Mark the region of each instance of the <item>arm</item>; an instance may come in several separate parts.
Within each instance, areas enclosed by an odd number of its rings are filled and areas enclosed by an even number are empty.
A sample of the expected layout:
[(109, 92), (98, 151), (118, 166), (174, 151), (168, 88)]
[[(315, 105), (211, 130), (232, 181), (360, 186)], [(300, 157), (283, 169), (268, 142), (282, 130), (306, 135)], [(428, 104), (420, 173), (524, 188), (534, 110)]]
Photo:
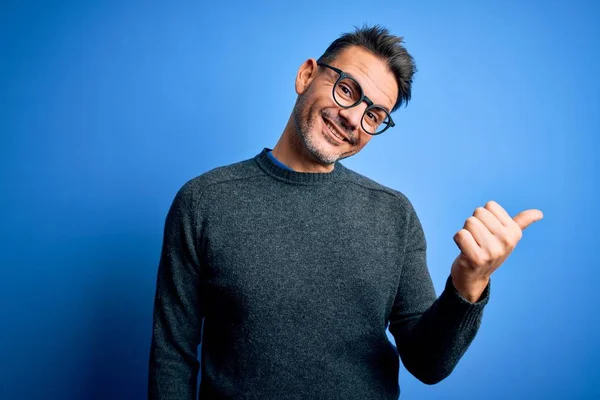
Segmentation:
[(473, 340), (479, 327), (484, 307), (489, 298), (489, 286), (486, 287), (478, 302), (472, 303), (461, 297), (454, 287), (450, 278), (446, 282), (445, 289), (437, 300), (426, 262), (426, 243), (423, 229), (415, 212), (411, 205), (408, 221), (407, 245), (403, 261), (401, 278), (390, 318), (390, 331), (395, 338), (400, 357), (406, 369), (418, 379), (427, 384), (434, 384), (446, 378), (452, 371)]
[(191, 190), (184, 186), (176, 196), (166, 218), (163, 243), (158, 272), (154, 306), (152, 339), (150, 352), (149, 369), (148, 398), (152, 400), (168, 400), (172, 399), (185, 400), (196, 399), (197, 378), (199, 367), (197, 356), (197, 349), (201, 339), (202, 312), (199, 291), (199, 267), (200, 263), (196, 246), (198, 232)]

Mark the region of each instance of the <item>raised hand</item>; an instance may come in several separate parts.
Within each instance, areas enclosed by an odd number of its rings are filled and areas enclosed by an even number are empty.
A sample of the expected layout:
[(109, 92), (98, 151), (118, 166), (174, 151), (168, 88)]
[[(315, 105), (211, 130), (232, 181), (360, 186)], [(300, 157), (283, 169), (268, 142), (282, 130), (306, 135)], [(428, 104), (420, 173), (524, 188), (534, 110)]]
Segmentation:
[(454, 235), (454, 239), (461, 252), (452, 264), (451, 274), (453, 284), (462, 297), (471, 302), (476, 302), (479, 298), (487, 285), (492, 274), (508, 257), (522, 237), (522, 231), (531, 224), (543, 218), (543, 214), (540, 210), (532, 209), (523, 211), (513, 218), (497, 203), (490, 200), (484, 207), (478, 207), (471, 217), (467, 218), (463, 228)]

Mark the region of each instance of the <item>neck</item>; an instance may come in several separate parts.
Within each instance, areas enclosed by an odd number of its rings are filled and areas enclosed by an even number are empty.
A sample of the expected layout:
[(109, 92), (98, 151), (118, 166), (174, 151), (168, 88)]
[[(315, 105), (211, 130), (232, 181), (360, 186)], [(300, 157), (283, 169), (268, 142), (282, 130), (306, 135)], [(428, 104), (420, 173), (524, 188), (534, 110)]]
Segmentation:
[(273, 155), (280, 161), (295, 171), (299, 172), (320, 173), (327, 173), (333, 170), (335, 164), (322, 164), (310, 153), (301, 140), (293, 119), (293, 115), (291, 115), (279, 140), (273, 150)]

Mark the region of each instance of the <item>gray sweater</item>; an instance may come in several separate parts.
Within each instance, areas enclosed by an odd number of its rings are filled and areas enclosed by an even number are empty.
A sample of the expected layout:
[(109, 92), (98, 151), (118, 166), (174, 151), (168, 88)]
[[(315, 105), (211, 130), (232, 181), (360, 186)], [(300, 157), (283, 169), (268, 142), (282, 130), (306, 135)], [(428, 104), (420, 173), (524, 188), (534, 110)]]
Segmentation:
[[(209, 171), (185, 184), (178, 192), (166, 218), (163, 247), (158, 270), (149, 371), (149, 399), (195, 399), (198, 370), (201, 364), (200, 399), (398, 399), (399, 356), (411, 374), (429, 385), (440, 381), (450, 374), (476, 334), (489, 293), (489, 286), (475, 305), (459, 296), (448, 277), (443, 293), (437, 299), (426, 263), (426, 242), (422, 227), (410, 201), (401, 193), (381, 185), (337, 163), (331, 173), (301, 173), (282, 168), (269, 159), (266, 148), (254, 158)], [(396, 340), (397, 350), (386, 337), (387, 326)], [(196, 355), (201, 341), (201, 363)]]

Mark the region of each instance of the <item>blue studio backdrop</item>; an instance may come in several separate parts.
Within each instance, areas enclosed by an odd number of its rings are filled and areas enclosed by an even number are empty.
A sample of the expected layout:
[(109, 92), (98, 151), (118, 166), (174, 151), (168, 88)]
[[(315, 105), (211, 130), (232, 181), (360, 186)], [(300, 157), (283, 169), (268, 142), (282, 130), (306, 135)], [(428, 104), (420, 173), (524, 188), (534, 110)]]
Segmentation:
[(403, 37), (418, 66), (411, 103), (394, 114), (397, 127), (372, 140), (361, 153), (342, 162), (348, 167), (408, 195), (418, 211), (428, 240), (428, 262), (438, 294), (459, 251), (452, 238), (475, 208), (495, 199), (513, 215), (527, 208), (541, 208), (546, 218), (527, 229), (516, 250), (492, 278), (492, 294), (478, 335), (452, 375), (436, 386), (423, 385), (402, 368), (400, 377), (403, 399), (497, 399), (599, 398), (600, 316), (596, 294), (600, 283), (596, 251), (599, 219), (598, 172), (600, 65), (600, 6), (594, 1), (393, 1), (371, 2), (150, 2), (4, 1), (0, 6), (0, 265), (2, 276), (0, 283), (0, 399), (145, 399), (154, 289), (164, 220), (174, 194), (186, 181), (210, 169), (252, 157), (264, 147), (274, 147), (295, 101), (294, 82), (297, 69), (306, 58), (319, 56), (336, 36), (364, 23), (381, 24)]

